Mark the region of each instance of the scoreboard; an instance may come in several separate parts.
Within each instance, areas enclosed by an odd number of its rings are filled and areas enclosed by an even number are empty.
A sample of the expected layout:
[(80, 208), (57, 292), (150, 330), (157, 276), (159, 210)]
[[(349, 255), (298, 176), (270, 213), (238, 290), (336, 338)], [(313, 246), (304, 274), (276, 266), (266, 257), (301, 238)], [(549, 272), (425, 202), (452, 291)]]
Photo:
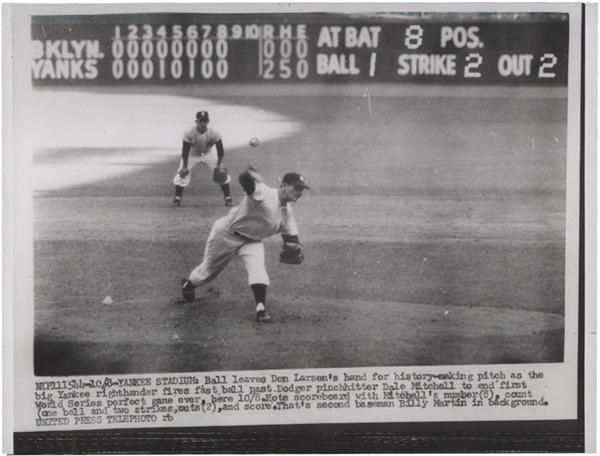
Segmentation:
[(467, 15), (438, 13), (434, 15), (385, 13), (359, 14), (310, 13), (282, 14), (203, 14), (187, 13), (165, 14), (136, 14), (69, 16), (34, 16), (32, 20), (31, 43), (31, 74), (34, 85), (134, 84), (302, 82), (419, 82), (499, 84), (540, 84), (563, 85), (567, 84), (569, 32), (568, 15), (544, 13), (514, 15), (483, 13)]

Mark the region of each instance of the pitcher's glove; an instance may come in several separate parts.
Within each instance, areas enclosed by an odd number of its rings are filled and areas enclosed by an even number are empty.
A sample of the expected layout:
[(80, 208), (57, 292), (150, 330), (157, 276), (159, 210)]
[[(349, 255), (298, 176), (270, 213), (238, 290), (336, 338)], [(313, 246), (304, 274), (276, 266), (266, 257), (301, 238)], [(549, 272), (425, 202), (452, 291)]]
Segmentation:
[(213, 181), (218, 184), (224, 184), (227, 180), (228, 176), (228, 172), (226, 168), (224, 167), (215, 167), (213, 171)]
[(300, 245), (300, 244), (287, 242), (283, 244), (283, 248), (280, 254), (280, 262), (287, 264), (291, 264), (296, 265), (301, 264), (304, 260), (304, 254)]
[(179, 174), (182, 179), (189, 175), (190, 174), (190, 170), (186, 167), (182, 167), (179, 172)]

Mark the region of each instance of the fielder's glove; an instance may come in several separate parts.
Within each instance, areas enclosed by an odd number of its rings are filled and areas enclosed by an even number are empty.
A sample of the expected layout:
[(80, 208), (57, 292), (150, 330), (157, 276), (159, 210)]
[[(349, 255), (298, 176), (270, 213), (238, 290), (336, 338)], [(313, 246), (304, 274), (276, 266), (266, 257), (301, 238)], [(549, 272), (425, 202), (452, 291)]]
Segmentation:
[(300, 244), (287, 242), (283, 244), (283, 248), (280, 254), (280, 262), (287, 264), (291, 264), (296, 265), (301, 264), (304, 260), (304, 254), (300, 245)]
[(227, 180), (228, 176), (228, 172), (226, 168), (224, 167), (215, 167), (213, 171), (213, 181), (218, 184), (224, 184)]

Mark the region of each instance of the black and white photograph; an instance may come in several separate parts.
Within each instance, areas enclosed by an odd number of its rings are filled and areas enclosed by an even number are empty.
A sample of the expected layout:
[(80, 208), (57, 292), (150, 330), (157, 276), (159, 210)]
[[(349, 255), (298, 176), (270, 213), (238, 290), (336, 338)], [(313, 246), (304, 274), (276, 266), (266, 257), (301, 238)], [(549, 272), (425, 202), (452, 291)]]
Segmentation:
[[(595, 82), (585, 85), (586, 33), (597, 26), (597, 8), (575, 3), (452, 4), (195, 4), (4, 5), (4, 232), (12, 251), (4, 257), (5, 330), (9, 326), (11, 404), (15, 453), (160, 452), (324, 452), (589, 451), (596, 437), (584, 432), (584, 379), (595, 378), (584, 367), (584, 344), (595, 323), (594, 303), (587, 297), (585, 216), (587, 200), (589, 142), (596, 131), (584, 128), (586, 104), (595, 96)], [(362, 428), (352, 428), (358, 443), (324, 433), (309, 444), (251, 443), (241, 438), (221, 447), (219, 429), (260, 425), (275, 435), (280, 424), (300, 442), (298, 425), (329, 426), (341, 423), (404, 423), (404, 427), (384, 428), (397, 438), (371, 451)], [(166, 430), (158, 444), (121, 436), (99, 445), (93, 432)], [(171, 440), (170, 428), (183, 432), (211, 427), (219, 436), (194, 444)], [(421, 433), (443, 434), (436, 422), (450, 423), (448, 434), (413, 446), (400, 438)], [(490, 437), (452, 441), (448, 435), (470, 432), (459, 423), (488, 423), (474, 430)], [(521, 440), (497, 439), (498, 432), (521, 434)]]

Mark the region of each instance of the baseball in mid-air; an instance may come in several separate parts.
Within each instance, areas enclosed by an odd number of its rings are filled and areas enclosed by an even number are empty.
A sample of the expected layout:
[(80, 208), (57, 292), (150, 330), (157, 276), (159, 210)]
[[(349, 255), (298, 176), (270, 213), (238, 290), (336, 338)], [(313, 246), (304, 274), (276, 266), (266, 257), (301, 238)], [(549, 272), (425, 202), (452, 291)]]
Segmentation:
[(258, 138), (256, 137), (252, 137), (249, 142), (249, 145), (253, 147), (257, 147), (258, 146), (260, 142)]

